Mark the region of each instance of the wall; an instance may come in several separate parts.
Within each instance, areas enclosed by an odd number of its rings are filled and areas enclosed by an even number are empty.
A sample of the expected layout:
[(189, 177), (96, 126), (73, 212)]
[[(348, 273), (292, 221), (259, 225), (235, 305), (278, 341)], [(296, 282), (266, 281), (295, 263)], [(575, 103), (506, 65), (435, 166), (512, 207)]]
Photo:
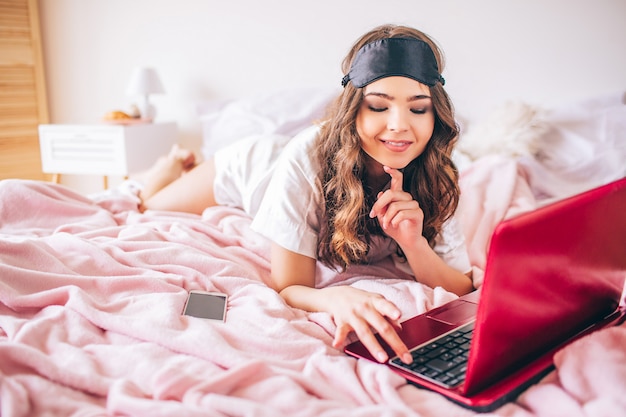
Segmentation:
[[(154, 66), (159, 72), (168, 93), (154, 98), (160, 120), (175, 120), (179, 125), (182, 143), (197, 150), (200, 146), (200, 125), (195, 114), (195, 104), (200, 100), (233, 98), (295, 86), (338, 86), (341, 76), (340, 61), (356, 38), (374, 26), (387, 22), (413, 25), (432, 35), (447, 54), (446, 86), (460, 114), (471, 119), (482, 118), (494, 107), (508, 100), (521, 100), (545, 106), (626, 89), (626, 56), (624, 52), (626, 0), (513, 0), (509, 1), (491, 0), (386, 0), (319, 0), (306, 2), (289, 0), (39, 0), (51, 122), (56, 123), (94, 123), (110, 110), (127, 108), (133, 99), (125, 96), (125, 88), (134, 67), (140, 65)], [(64, 182), (82, 191), (93, 191), (101, 186), (101, 179), (64, 177)]]

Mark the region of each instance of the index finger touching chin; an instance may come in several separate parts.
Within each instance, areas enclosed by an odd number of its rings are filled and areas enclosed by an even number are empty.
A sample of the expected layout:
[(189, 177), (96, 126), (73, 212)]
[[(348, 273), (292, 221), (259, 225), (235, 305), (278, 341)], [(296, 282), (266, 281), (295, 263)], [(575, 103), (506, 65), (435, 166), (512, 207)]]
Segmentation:
[(403, 191), (403, 174), (400, 170), (386, 166), (383, 167), (383, 170), (391, 176), (391, 180), (390, 189), (394, 191)]

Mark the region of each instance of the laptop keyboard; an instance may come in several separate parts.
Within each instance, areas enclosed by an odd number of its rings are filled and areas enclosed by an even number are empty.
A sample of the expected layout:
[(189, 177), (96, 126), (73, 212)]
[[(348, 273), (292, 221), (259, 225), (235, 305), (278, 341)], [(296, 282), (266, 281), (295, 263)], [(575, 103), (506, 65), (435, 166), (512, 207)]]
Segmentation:
[(448, 388), (453, 388), (464, 382), (466, 374), (470, 343), (474, 328), (474, 322), (472, 322), (417, 347), (410, 351), (414, 361), (407, 365), (397, 357), (391, 360), (392, 365)]

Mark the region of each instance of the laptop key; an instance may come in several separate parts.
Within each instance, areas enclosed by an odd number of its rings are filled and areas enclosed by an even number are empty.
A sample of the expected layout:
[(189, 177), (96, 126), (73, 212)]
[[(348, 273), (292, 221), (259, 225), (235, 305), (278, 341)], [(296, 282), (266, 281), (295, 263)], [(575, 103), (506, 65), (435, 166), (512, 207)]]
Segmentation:
[(449, 350), (444, 347), (443, 346), (433, 350), (427, 354), (425, 356), (432, 359), (436, 358), (441, 355), (447, 352)]
[(423, 373), (424, 375), (431, 378), (435, 378), (439, 373), (438, 371), (431, 369), (429, 369)]
[(457, 366), (458, 364), (452, 361), (444, 361), (440, 359), (436, 358), (426, 363), (426, 366), (435, 370), (442, 373), (447, 371)]
[(468, 364), (464, 363), (460, 365), (447, 371), (447, 374), (453, 377), (459, 378), (460, 376), (465, 374), (467, 370), (467, 365)]

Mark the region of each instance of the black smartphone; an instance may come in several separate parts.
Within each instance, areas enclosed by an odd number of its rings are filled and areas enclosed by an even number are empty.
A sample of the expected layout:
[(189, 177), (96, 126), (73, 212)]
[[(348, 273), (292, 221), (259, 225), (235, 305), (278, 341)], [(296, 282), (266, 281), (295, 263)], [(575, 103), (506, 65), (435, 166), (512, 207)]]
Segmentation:
[(195, 290), (191, 290), (189, 294), (182, 314), (195, 317), (221, 321), (225, 321), (227, 302), (227, 294), (216, 292), (210, 292)]

